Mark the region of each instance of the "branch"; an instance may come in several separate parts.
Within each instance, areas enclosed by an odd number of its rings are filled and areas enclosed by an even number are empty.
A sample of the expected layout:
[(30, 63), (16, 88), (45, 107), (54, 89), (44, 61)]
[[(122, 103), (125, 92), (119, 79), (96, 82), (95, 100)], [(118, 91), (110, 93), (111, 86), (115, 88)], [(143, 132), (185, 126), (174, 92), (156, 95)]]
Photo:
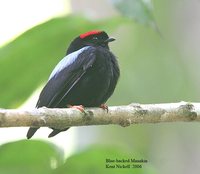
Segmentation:
[(128, 126), (132, 124), (145, 123), (150, 123), (173, 122), (182, 121), (187, 122), (196, 121), (200, 121), (200, 103), (195, 103), (179, 102), (181, 103), (157, 104), (131, 104), (127, 106), (115, 106), (109, 107), (109, 111), (104, 110), (100, 108), (86, 108), (85, 113), (80, 111), (76, 109), (69, 108), (65, 109), (56, 109), (58, 108), (51, 109), (43, 107), (38, 109), (27, 110), (13, 109), (0, 109), (0, 127), (24, 127), (28, 126), (37, 127), (52, 127), (56, 128), (61, 129), (68, 127), (76, 126), (97, 125), (102, 125), (115, 124), (123, 126)]

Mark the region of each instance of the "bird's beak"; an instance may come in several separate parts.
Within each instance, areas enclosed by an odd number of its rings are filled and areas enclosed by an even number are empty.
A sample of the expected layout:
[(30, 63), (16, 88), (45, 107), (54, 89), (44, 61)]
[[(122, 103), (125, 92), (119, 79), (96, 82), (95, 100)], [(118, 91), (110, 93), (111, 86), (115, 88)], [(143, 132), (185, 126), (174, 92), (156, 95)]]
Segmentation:
[(106, 43), (111, 42), (117, 40), (115, 38), (111, 38), (111, 37), (107, 39), (103, 42)]

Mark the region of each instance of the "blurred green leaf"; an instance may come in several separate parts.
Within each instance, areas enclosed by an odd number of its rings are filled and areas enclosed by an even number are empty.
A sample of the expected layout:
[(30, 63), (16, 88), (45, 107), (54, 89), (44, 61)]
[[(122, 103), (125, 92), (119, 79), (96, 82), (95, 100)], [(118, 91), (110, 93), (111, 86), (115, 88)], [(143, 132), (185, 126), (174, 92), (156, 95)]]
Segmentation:
[(153, 6), (151, 0), (112, 0), (112, 1), (115, 6), (122, 14), (123, 15), (140, 23), (149, 25), (155, 29), (157, 29), (155, 21), (153, 15)]
[(54, 168), (62, 164), (63, 160), (63, 155), (62, 151), (52, 144), (51, 144), (44, 142), (38, 141), (20, 140), (22, 141), (18, 141), (10, 143), (5, 144), (0, 146), (0, 173), (5, 174), (47, 174), (51, 172), (53, 167)]
[(92, 22), (84, 18), (73, 16), (64, 17), (53, 19), (47, 22), (33, 28), (23, 34), (16, 39), (12, 42), (5, 46), (0, 49), (0, 92), (0, 106), (6, 108), (10, 107), (14, 108), (18, 106), (23, 103), (38, 86), (43, 82), (47, 80), (49, 75), (51, 71), (61, 58), (62, 59), (65, 55), (66, 50), (73, 38), (82, 33), (89, 30), (96, 29), (106, 30), (107, 32), (111, 32), (121, 21), (117, 19), (110, 19), (108, 23), (108, 21)]
[(110, 159), (114, 160), (119, 159), (128, 159), (132, 158), (139, 159), (139, 156), (130, 156), (118, 148), (114, 147), (106, 147), (94, 146), (82, 152), (72, 156), (67, 159), (65, 164), (55, 169), (54, 174), (75, 174), (73, 173), (80, 174), (103, 174), (101, 173), (118, 174), (125, 173), (130, 174), (134, 173), (141, 174), (147, 174), (145, 173), (151, 174), (155, 173), (155, 171), (152, 166), (151, 167), (148, 163), (144, 163), (142, 164), (142, 168), (106, 168), (106, 165), (114, 165), (118, 164), (125, 165), (130, 164), (130, 167), (134, 163), (129, 163), (123, 162), (125, 163), (107, 162), (106, 164), (106, 159)]

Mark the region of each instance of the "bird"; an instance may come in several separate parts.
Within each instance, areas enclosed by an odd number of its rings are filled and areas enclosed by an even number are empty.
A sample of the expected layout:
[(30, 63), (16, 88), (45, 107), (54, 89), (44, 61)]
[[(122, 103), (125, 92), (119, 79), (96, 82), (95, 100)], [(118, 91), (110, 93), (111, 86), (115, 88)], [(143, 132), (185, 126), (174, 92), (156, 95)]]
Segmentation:
[[(105, 103), (110, 97), (113, 93), (115, 89), (120, 75), (120, 71), (118, 62), (118, 58), (111, 52), (108, 44), (116, 39), (108, 36), (106, 32), (102, 30), (92, 30), (79, 35), (72, 41), (68, 48), (65, 56), (55, 67), (51, 73), (47, 82), (40, 94), (35, 108), (45, 107), (50, 108), (61, 108), (74, 107), (80, 110), (84, 107), (102, 107), (103, 109), (107, 109)], [(27, 133), (27, 139), (31, 138), (40, 127), (30, 127)], [(54, 136), (63, 131), (65, 131), (70, 128), (68, 127), (61, 130), (53, 128), (50, 128), (54, 130), (49, 134), (49, 138)]]

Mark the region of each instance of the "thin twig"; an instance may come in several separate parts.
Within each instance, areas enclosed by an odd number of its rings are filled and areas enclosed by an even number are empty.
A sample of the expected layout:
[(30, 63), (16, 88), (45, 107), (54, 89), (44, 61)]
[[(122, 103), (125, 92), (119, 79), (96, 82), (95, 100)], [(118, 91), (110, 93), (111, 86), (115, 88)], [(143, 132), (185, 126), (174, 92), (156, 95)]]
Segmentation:
[(113, 106), (108, 108), (108, 112), (100, 108), (86, 108), (84, 113), (79, 111), (79, 110), (71, 108), (69, 109), (59, 109), (57, 108), (51, 109), (43, 107), (43, 108), (29, 110), (11, 109), (0, 109), (0, 127), (30, 127), (28, 126), (37, 127), (52, 127), (62, 129), (68, 127), (76, 126), (97, 125), (102, 125), (115, 124), (120, 125), (125, 127), (134, 124), (170, 122), (185, 121), (183, 122), (200, 121), (200, 103), (194, 103), (181, 102), (177, 103), (155, 104), (132, 104), (125, 106)]

